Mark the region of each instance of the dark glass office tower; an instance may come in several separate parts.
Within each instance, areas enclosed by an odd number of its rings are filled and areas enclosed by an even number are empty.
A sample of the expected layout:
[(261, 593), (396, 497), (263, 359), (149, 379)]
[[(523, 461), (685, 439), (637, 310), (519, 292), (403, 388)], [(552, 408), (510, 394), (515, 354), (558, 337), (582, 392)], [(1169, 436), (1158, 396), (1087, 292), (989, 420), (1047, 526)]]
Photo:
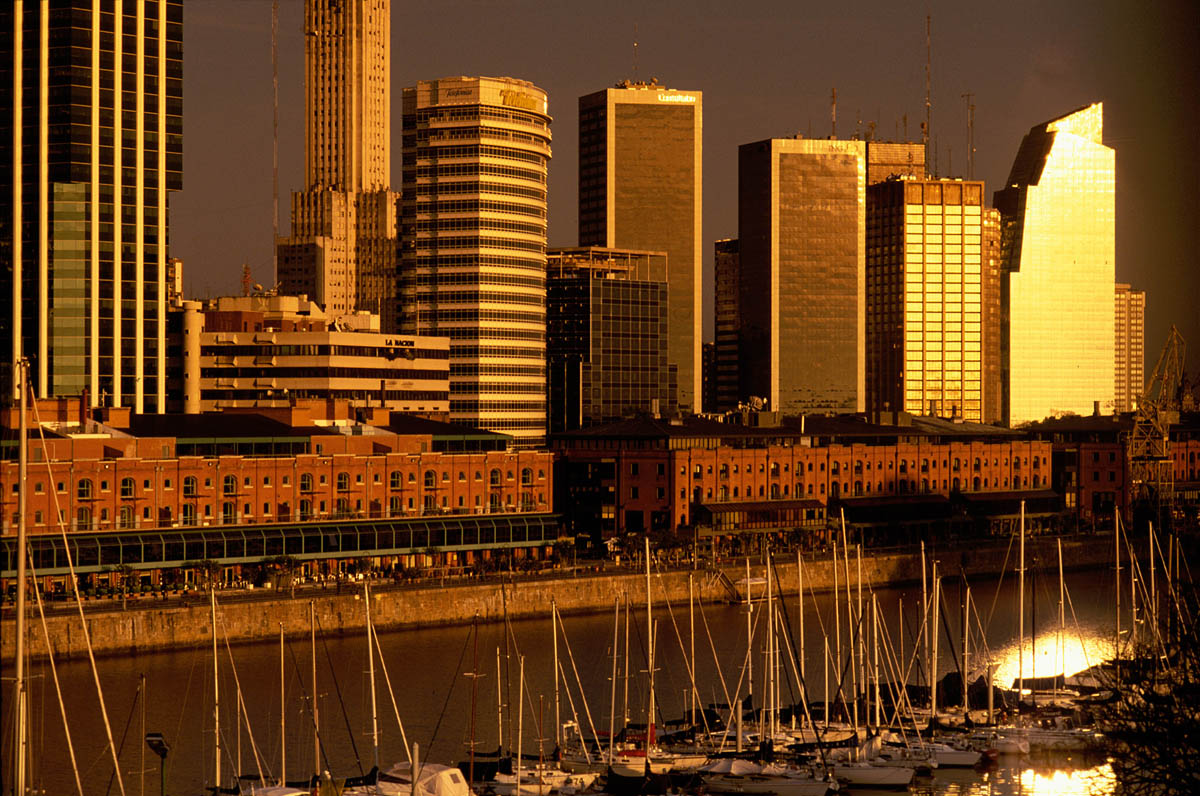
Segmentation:
[[(38, 396), (88, 394), (92, 405), (130, 406), (136, 411), (164, 411), (166, 402), (167, 230), (168, 191), (182, 188), (182, 0), (63, 0), (51, 4), (9, 0), (0, 12), (0, 161), (0, 293), (9, 305), (0, 315), (0, 348), (6, 361), (29, 357), (32, 384)], [(14, 396), (11, 368), (2, 367), (4, 399)]]
[(790, 414), (863, 411), (865, 400), (865, 200), (867, 169), (866, 142), (816, 139), (771, 139), (743, 145), (739, 149), (739, 255), (740, 263), (739, 316), (740, 399), (766, 398), (769, 409)]
[(702, 92), (667, 89), (654, 83), (626, 83), (579, 98), (579, 245), (667, 252), (669, 272), (669, 358), (678, 368), (680, 410), (701, 410), (702, 270), (701, 232), (702, 184)]
[(642, 413), (668, 416), (676, 414), (676, 371), (666, 355), (668, 330), (666, 256), (662, 253), (588, 247), (550, 250), (548, 257), (547, 305), (547, 356), (549, 371), (549, 416), (551, 432), (576, 429)]
[(741, 320), (739, 311), (740, 301), (740, 268), (739, 241), (735, 239), (715, 240), (714, 255), (715, 354), (715, 402), (713, 406), (705, 406), (709, 411), (728, 411), (736, 409), (743, 397), (739, 393), (739, 339)]

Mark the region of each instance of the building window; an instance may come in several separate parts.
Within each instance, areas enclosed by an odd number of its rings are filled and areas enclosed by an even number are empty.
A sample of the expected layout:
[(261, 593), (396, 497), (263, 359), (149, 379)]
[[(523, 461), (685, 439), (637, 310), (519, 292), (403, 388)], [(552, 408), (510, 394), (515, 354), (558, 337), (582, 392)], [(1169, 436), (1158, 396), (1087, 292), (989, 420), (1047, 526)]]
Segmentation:
[(197, 524), (197, 508), (195, 503), (184, 503), (182, 507), (181, 516), (181, 521), (184, 526), (193, 526)]
[(639, 462), (632, 462), (630, 465), (630, 476), (639, 476)]
[(123, 498), (134, 498), (135, 484), (134, 479), (126, 477), (121, 480), (120, 485), (120, 496)]
[(389, 488), (394, 490), (396, 489), (400, 489), (402, 485), (402, 476), (400, 471), (391, 471), (389, 475)]
[(492, 487), (499, 487), (501, 484), (501, 471), (498, 469), (491, 469), (489, 476), (489, 485)]
[(532, 485), (533, 477), (533, 471), (529, 468), (523, 468), (521, 471), (521, 486), (527, 486)]
[(223, 480), (223, 494), (227, 496), (237, 495), (237, 480), (235, 476), (231, 475), (226, 475)]
[(639, 498), (639, 488), (636, 486), (632, 486), (630, 489), (630, 499), (635, 500)]
[(221, 520), (223, 524), (230, 524), (236, 521), (236, 509), (235, 504), (231, 501), (225, 501), (222, 505), (222, 509)]
[(299, 487), (302, 492), (313, 492), (313, 479), (312, 475), (308, 473), (300, 474), (299, 481)]
[(436, 473), (432, 470), (428, 470), (424, 472), (423, 481), (424, 488), (429, 489), (435, 488), (436, 484)]
[(343, 492), (349, 491), (350, 487), (350, 477), (348, 473), (344, 472), (339, 472), (336, 476), (336, 491)]
[[(91, 480), (86, 478), (78, 481), (77, 486), (77, 499), (90, 499), (93, 495), (93, 484)], [(90, 523), (90, 514), (89, 516), (89, 525)]]
[(198, 482), (196, 476), (185, 476), (182, 483), (182, 491), (183, 497), (196, 497)]
[(126, 505), (120, 506), (118, 517), (118, 528), (126, 529), (133, 527), (135, 517), (133, 507)]

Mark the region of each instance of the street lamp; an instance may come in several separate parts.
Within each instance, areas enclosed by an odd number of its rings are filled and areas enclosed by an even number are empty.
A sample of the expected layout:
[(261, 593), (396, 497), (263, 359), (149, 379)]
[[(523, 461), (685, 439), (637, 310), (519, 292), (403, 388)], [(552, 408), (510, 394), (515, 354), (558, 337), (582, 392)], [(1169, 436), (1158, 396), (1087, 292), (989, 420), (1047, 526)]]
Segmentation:
[(165, 796), (165, 763), (169, 750), (169, 746), (162, 734), (155, 732), (145, 734), (145, 741), (147, 745), (160, 759), (160, 796)]

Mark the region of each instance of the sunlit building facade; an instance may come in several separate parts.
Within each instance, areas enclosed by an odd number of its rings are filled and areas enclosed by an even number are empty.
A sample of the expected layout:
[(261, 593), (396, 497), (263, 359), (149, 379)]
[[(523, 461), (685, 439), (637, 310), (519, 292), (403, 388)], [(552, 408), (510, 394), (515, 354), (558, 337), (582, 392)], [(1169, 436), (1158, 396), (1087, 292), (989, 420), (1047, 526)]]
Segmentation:
[(626, 82), (579, 98), (579, 245), (667, 252), (669, 272), (669, 358), (678, 371), (680, 409), (687, 411), (701, 410), (702, 271), (702, 92), (666, 88), (654, 82)]
[(537, 445), (546, 435), (546, 237), (547, 181), (551, 136), (546, 93), (530, 82), (509, 78), (455, 77), (418, 82), (403, 91), (403, 194), (398, 316), (402, 333), (450, 337), (450, 421), (512, 435), (519, 445)]
[(1115, 394), (1114, 371), (1115, 151), (1102, 143), (1102, 104), (1096, 103), (1032, 128), (1023, 140), (1005, 187), (995, 194), (995, 204), (1002, 214), (1002, 255), (1006, 278), (1007, 338), (1003, 353), (1007, 375), (1005, 414), (1010, 425), (1015, 425), (1066, 413), (1091, 414), (1097, 401), (1101, 407), (1113, 406)]
[(894, 411), (979, 422), (983, 416), (982, 317), (982, 256), (981, 252), (983, 183), (946, 180), (891, 180), (867, 188), (867, 411)]
[(1133, 412), (1137, 407), (1137, 401), (1145, 388), (1145, 352), (1144, 329), (1146, 292), (1132, 289), (1129, 284), (1117, 283), (1115, 287), (1115, 392), (1114, 413)]
[(739, 399), (763, 398), (769, 409), (791, 414), (803, 412), (853, 412), (865, 409), (865, 315), (866, 255), (865, 236), (867, 163), (865, 142), (815, 139), (772, 139), (742, 145), (739, 149), (740, 376)]
[(165, 412), (167, 387), (168, 197), (182, 186), (183, 9), (181, 0), (127, 0), (123, 4), (11, 1), (0, 3), (0, 68), (6, 88), (0, 94), (0, 260), (0, 392), (6, 401), (16, 397), (11, 364), (23, 356), (30, 360), (30, 387), (41, 397), (87, 394), (91, 406), (129, 407), (139, 412)]
[(380, 315), (385, 329), (394, 330), (394, 294), (397, 242), (396, 193), (390, 189), (391, 152), (390, 31), (390, 0), (306, 0), (304, 18), (305, 44), (305, 189), (292, 194), (292, 235), (277, 241), (280, 289), (288, 295), (307, 295), (333, 317), (365, 310)]

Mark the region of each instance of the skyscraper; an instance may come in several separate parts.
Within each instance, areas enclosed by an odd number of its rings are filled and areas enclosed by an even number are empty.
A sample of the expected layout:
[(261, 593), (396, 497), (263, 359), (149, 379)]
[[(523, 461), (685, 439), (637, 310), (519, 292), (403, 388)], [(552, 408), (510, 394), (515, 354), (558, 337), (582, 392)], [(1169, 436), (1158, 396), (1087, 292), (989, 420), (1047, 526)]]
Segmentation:
[(519, 443), (538, 444), (546, 433), (546, 186), (551, 137), (546, 93), (529, 82), (510, 78), (453, 77), (421, 82), (403, 91), (403, 189), (399, 321), (405, 333), (442, 335), (451, 337), (451, 420), (513, 435)]
[(1129, 284), (1117, 283), (1115, 287), (1115, 394), (1114, 413), (1122, 413), (1134, 411), (1137, 405), (1137, 401), (1145, 389), (1145, 359), (1144, 326), (1146, 295), (1144, 291), (1133, 290)]
[(385, 331), (395, 328), (396, 205), (399, 196), (390, 189), (390, 0), (305, 0), (306, 123), (305, 130), (305, 189), (292, 194), (292, 234), (278, 242), (279, 279), (283, 293), (308, 295), (332, 317), (365, 310), (381, 315)]
[[(9, 304), (0, 314), (0, 349), (9, 364), (23, 355), (31, 359), (31, 384), (39, 396), (88, 394), (91, 405), (131, 406), (136, 412), (164, 412), (166, 400), (167, 232), (168, 191), (182, 188), (182, 3), (178, 0), (127, 0), (114, 6), (88, 2), (42, 3), (14, 0), (0, 7), (0, 57), (7, 88), (0, 95), (0, 259), (0, 293)], [(6, 399), (14, 396), (11, 367), (2, 367), (0, 377)]]
[(1102, 143), (1102, 105), (1097, 103), (1036, 126), (1024, 137), (1004, 189), (995, 194), (995, 204), (1002, 214), (1002, 259), (1006, 275), (1007, 341), (1002, 353), (1008, 377), (1005, 410), (1008, 423), (1015, 425), (1062, 413), (1092, 414), (1095, 401), (1109, 407), (1115, 398), (1114, 366), (1115, 152)]
[(664, 253), (586, 247), (575, 249), (554, 249), (549, 252), (547, 295), (547, 361), (549, 369), (550, 431), (557, 432), (612, 421), (638, 413), (670, 416), (676, 412), (676, 371), (667, 359), (667, 265)]
[(867, 409), (898, 411), (979, 422), (983, 419), (982, 314), (982, 255), (983, 183), (946, 180), (890, 180), (867, 188)]
[(740, 370), (739, 340), (741, 319), (739, 311), (740, 301), (740, 266), (739, 243), (737, 238), (717, 240), (714, 244), (715, 374), (715, 405), (706, 407), (706, 411), (732, 411), (746, 396), (740, 395), (739, 374)]
[(816, 139), (772, 139), (742, 145), (739, 149), (740, 365), (740, 399), (766, 398), (770, 409), (788, 413), (861, 411), (865, 405), (865, 321), (866, 253), (865, 230), (867, 161), (866, 142)]
[(925, 167), (925, 145), (918, 142), (897, 142), (869, 140), (867, 144), (867, 181), (869, 185), (885, 181), (890, 177), (906, 177), (923, 180), (927, 175)]
[(668, 89), (655, 83), (624, 82), (616, 86), (579, 98), (579, 245), (667, 252), (669, 275), (670, 327), (669, 359), (678, 369), (680, 410), (700, 411), (701, 405), (702, 273), (702, 92)]
[(1003, 368), (1002, 343), (1005, 333), (1005, 319), (1002, 298), (1002, 281), (1007, 279), (1003, 276), (1001, 256), (1000, 212), (994, 208), (989, 207), (983, 209), (982, 246), (982, 312), (983, 375), (982, 379), (983, 399), (983, 423), (998, 424), (1004, 422), (1003, 399), (1005, 376)]

